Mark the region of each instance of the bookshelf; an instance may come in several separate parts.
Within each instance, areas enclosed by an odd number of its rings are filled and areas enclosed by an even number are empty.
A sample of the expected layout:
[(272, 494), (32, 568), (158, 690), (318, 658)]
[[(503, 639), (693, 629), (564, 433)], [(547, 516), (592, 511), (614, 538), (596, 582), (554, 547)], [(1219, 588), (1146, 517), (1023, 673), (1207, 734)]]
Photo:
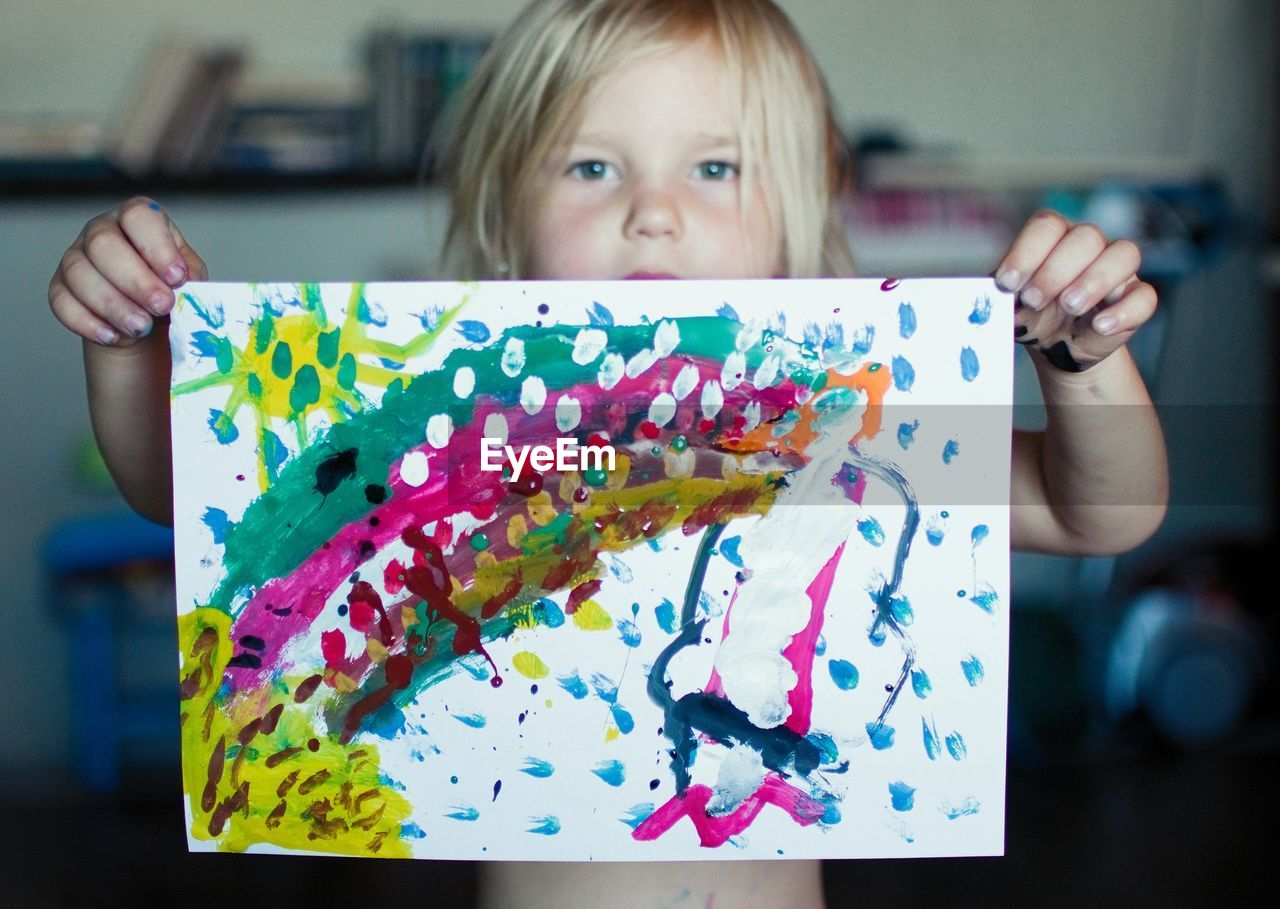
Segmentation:
[(491, 40), (487, 35), (433, 33), (380, 28), (365, 36), (359, 71), (312, 82), (264, 81), (254, 73), (241, 47), (204, 45), (171, 37), (155, 43), (119, 110), (106, 115), (52, 120), (0, 116), (0, 199), (149, 195), (180, 193), (236, 194), (321, 191), (426, 185), (435, 166), (425, 150), (440, 117), (475, 68)]

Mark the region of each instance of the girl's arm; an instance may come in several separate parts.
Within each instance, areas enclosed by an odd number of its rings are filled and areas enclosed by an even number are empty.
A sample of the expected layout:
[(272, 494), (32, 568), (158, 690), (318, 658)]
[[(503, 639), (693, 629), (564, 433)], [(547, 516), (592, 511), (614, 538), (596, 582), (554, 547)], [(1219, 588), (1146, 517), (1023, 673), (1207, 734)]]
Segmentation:
[(208, 279), (207, 267), (156, 202), (137, 196), (90, 220), (63, 256), (49, 284), (49, 304), (54, 315), (66, 328), (83, 338), (86, 384), (92, 424), (104, 461), (127, 502), (142, 515), (159, 523), (172, 524), (172, 483), (169, 414), (170, 356), (168, 341), (168, 314), (175, 303), (174, 290), (190, 278)]
[(1111, 555), (1136, 547), (1152, 535), (1164, 517), (1168, 498), (1168, 468), (1164, 442), (1155, 410), (1125, 343), (1157, 309), (1154, 289), (1136, 276), (1140, 258), (1137, 246), (1127, 239), (1110, 242), (1094, 224), (1073, 224), (1053, 211), (1040, 211), (1027, 222), (995, 273), (998, 284), (1016, 293), (1015, 340), (1028, 348), (1037, 372), (1048, 415), (1044, 433), (1016, 432), (1013, 439), (1011, 541), (1015, 548), (1069, 555)]
[(109, 348), (85, 340), (84, 355), (87, 394), (93, 431), (104, 460), (125, 501), (138, 513), (155, 522), (172, 526), (172, 471), (170, 429), (168, 317), (156, 319), (155, 331), (141, 342), (123, 348)]
[(1168, 495), (1168, 469), (1163, 436), (1156, 413), (1127, 348), (1121, 348), (1091, 369), (1075, 374), (1063, 372), (1033, 352), (1048, 416), (1045, 432), (1015, 432), (1013, 442), (1011, 540), (1013, 548), (1066, 555), (1108, 555), (1134, 548), (1154, 534), (1164, 517)]

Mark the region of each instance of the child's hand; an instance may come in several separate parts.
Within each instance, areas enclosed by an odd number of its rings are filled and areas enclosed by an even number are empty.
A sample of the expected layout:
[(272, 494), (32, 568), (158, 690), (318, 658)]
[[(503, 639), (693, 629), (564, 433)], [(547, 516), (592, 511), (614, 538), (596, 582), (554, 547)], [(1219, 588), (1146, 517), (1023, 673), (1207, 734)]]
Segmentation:
[(1093, 224), (1074, 224), (1054, 211), (1043, 210), (1031, 217), (996, 270), (996, 281), (1003, 289), (1019, 292), (1015, 318), (1015, 340), (1040, 352), (1051, 365), (1068, 372), (1080, 372), (1095, 365), (1124, 344), (1155, 312), (1157, 300), (1154, 288), (1136, 277), (1141, 255), (1134, 242), (1123, 239), (1110, 242)]
[(136, 196), (112, 210), (90, 220), (63, 257), (49, 285), (49, 303), (55, 316), (74, 333), (104, 346), (128, 347), (151, 333), (154, 318), (168, 315), (174, 304), (174, 289), (190, 278), (203, 281), (209, 276), (204, 261), (186, 242), (177, 227), (153, 200)]

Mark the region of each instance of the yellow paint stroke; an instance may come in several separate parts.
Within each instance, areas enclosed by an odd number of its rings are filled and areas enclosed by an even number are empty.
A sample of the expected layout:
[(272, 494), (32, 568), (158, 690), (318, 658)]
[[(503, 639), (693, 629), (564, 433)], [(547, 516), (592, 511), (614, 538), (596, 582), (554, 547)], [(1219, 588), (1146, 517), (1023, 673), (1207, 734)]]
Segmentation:
[(579, 629), (587, 631), (600, 631), (607, 630), (613, 627), (613, 620), (606, 610), (594, 599), (586, 599), (573, 614), (573, 622)]
[[(344, 321), (339, 327), (327, 321), (317, 284), (303, 284), (297, 289), (305, 311), (277, 318), (259, 299), (260, 314), (251, 321), (245, 347), (229, 346), (230, 360), (208, 374), (172, 387), (173, 397), (221, 386), (229, 388), (228, 398), (217, 421), (219, 431), (231, 430), (240, 407), (248, 406), (253, 413), (258, 441), (258, 486), (265, 492), (270, 482), (264, 433), (286, 424), (292, 427), (299, 451), (309, 444), (307, 425), (313, 414), (323, 414), (333, 423), (346, 421), (347, 413), (365, 411), (371, 404), (357, 386), (385, 388), (404, 375), (379, 364), (383, 359), (402, 364), (428, 350), (455, 319), (476, 291), (473, 285), (465, 285), (461, 302), (442, 313), (435, 327), (399, 345), (368, 337), (369, 326), (358, 319), (365, 285), (360, 282), (352, 285)], [(290, 397), (301, 370), (313, 371), (318, 385), (316, 399), (297, 409)], [(330, 344), (336, 339), (336, 350), (330, 363), (320, 362), (321, 336)], [(282, 378), (275, 369), (287, 362), (288, 374)]]
[(342, 745), (316, 729), (316, 714), (327, 690), (323, 685), (303, 704), (294, 697), (304, 677), (286, 677), (223, 701), (218, 694), (233, 647), (229, 636), (231, 618), (218, 609), (202, 608), (180, 617), (182, 777), (192, 819), (191, 835), (197, 839), (215, 842), (222, 851), (243, 851), (254, 844), (267, 843), (291, 849), (357, 856), (409, 857), (412, 850), (399, 833), (411, 810), (407, 799), (381, 779), (379, 753), (374, 745)]
[(512, 661), (514, 669), (519, 673), (529, 679), (535, 680), (547, 677), (549, 669), (542, 659), (532, 651), (521, 651), (513, 656)]

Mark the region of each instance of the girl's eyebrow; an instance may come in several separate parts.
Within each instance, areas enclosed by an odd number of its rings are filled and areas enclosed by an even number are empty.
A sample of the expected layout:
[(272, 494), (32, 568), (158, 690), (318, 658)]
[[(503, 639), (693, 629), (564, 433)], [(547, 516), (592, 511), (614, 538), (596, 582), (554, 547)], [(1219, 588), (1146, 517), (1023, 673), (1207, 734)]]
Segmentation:
[[(736, 136), (716, 133), (696, 133), (691, 138), (693, 144), (699, 147), (738, 147), (739, 141)], [(574, 137), (570, 145), (611, 146), (618, 141), (616, 137), (607, 134), (597, 133), (585, 133)]]

